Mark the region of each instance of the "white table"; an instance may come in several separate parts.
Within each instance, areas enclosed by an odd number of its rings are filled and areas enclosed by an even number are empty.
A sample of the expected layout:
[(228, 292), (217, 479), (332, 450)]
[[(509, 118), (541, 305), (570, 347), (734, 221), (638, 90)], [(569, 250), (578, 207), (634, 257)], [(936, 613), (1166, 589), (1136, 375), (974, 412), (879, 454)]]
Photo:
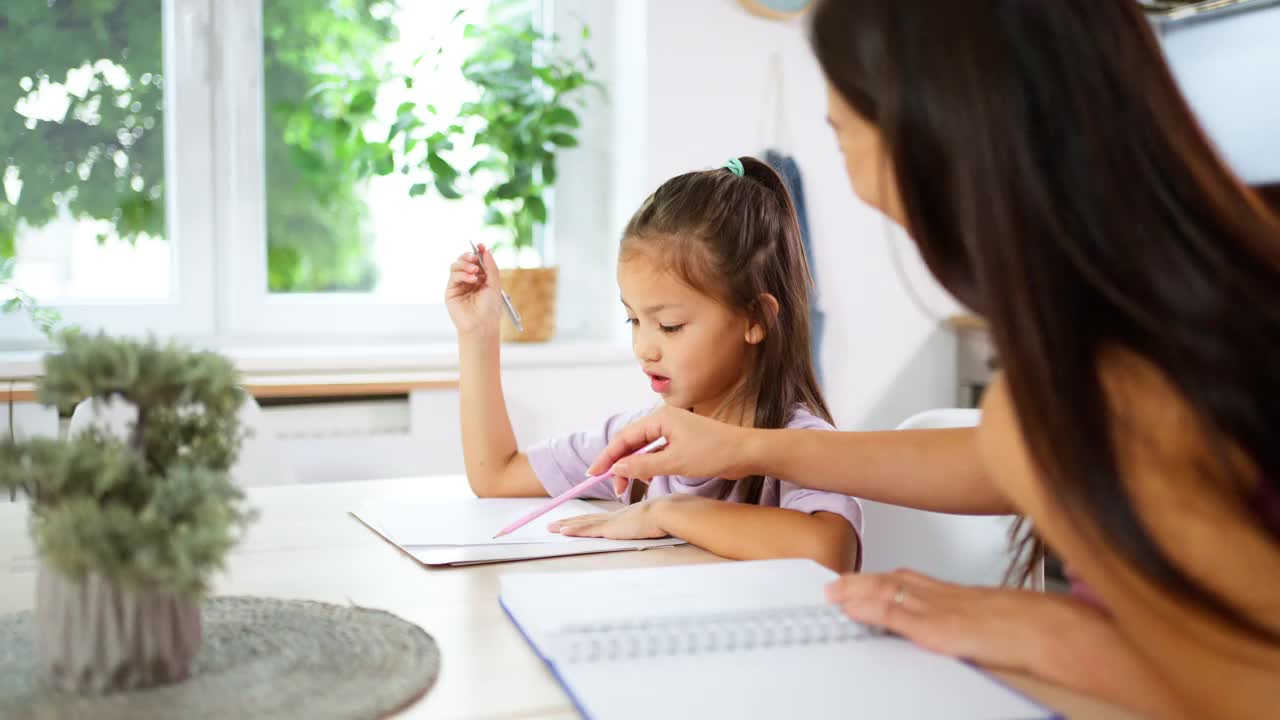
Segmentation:
[[(502, 573), (690, 564), (721, 561), (715, 556), (692, 546), (443, 569), (425, 568), (358, 522), (349, 512), (367, 498), (379, 496), (466, 497), (472, 495), (461, 475), (374, 481), (253, 488), (248, 496), (262, 514), (242, 544), (229, 557), (227, 570), (215, 581), (214, 594), (251, 595), (348, 603), (387, 610), (423, 627), (437, 640), (442, 654), (442, 671), (434, 688), (401, 717), (462, 718), (528, 718), (575, 717), (572, 705), (553, 677), (515, 629), (497, 604), (498, 578)], [(36, 563), (26, 529), (26, 505), (6, 503), (0, 505), (0, 614), (32, 607)], [(1072, 717), (1107, 718), (1130, 717), (1107, 705), (1022, 676), (1000, 674), (1007, 681)]]

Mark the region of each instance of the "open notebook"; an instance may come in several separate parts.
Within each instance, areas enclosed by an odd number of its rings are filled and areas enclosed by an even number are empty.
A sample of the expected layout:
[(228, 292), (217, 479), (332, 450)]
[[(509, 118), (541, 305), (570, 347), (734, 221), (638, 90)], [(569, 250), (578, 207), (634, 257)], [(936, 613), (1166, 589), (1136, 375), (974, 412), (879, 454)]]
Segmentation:
[(532, 509), (548, 502), (547, 498), (418, 498), (382, 498), (368, 501), (352, 513), (363, 523), (425, 565), (459, 565), (663, 547), (685, 543), (675, 538), (626, 541), (569, 537), (547, 532), (546, 525), (558, 519), (602, 511), (585, 501), (577, 500), (566, 503), (517, 531), (496, 540), (492, 536), (502, 527)]
[(823, 601), (823, 586), (837, 575), (809, 560), (777, 560), (606, 571), (550, 573), (509, 573), (501, 577), (500, 602), (538, 654), (545, 660), (584, 716), (612, 720), (667, 718), (814, 718), (821, 717), (1005, 719), (1049, 718), (1053, 713), (963, 662), (933, 654), (904, 640), (879, 633), (851, 621)]

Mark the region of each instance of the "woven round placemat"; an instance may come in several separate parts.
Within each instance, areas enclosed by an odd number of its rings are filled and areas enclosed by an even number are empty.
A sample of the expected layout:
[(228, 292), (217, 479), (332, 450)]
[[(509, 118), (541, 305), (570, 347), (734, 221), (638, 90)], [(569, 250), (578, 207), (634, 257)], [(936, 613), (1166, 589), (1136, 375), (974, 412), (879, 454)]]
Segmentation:
[(383, 611), (306, 601), (240, 597), (218, 597), (207, 600), (202, 607), (203, 642), (187, 681), (169, 686), (90, 698), (54, 690), (44, 683), (37, 668), (32, 645), (32, 614), (28, 611), (0, 616), (0, 719), (89, 718), (96, 720), (149, 720), (153, 718), (307, 718), (340, 720), (383, 717), (421, 697), (435, 683), (441, 661), (436, 643), (423, 629)]

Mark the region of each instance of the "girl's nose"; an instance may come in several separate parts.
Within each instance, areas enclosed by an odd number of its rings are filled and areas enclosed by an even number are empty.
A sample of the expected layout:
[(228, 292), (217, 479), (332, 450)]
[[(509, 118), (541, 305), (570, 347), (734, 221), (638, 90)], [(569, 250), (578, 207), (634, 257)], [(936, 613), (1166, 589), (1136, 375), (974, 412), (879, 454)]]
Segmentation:
[(661, 355), (658, 343), (643, 335), (638, 334), (633, 341), (633, 351), (637, 358), (643, 361), (650, 362), (655, 362), (660, 359)]

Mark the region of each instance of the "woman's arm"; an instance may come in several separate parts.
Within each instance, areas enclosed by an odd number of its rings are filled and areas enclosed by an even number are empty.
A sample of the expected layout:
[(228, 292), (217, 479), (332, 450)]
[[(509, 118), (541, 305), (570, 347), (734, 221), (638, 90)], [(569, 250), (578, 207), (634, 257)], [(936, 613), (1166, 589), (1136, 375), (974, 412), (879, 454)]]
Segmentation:
[(976, 428), (865, 432), (837, 432), (806, 430), (751, 431), (742, 448), (755, 473), (786, 480), (815, 489), (826, 490), (891, 504), (954, 514), (1007, 514), (1015, 512), (1010, 502), (987, 478), (977, 453)]
[[(623, 429), (611, 441), (590, 470), (593, 475), (613, 467), (619, 477), (646, 479), (658, 475), (738, 478), (753, 475), (769, 476), (812, 488), (831, 491), (877, 501), (942, 512), (970, 514), (1006, 514), (1014, 511), (1010, 501), (983, 473), (976, 442), (977, 431), (973, 428), (876, 432), (834, 432), (826, 430), (759, 430), (728, 425), (666, 406)], [(669, 444), (663, 451), (627, 459), (626, 455), (659, 437), (666, 437)]]
[(1026, 590), (962, 586), (943, 582), (912, 572), (902, 570), (882, 575), (847, 575), (827, 587), (828, 600), (841, 606), (855, 620), (891, 630), (933, 651), (970, 660), (990, 668), (1016, 671), (1156, 717), (1177, 718), (1185, 715), (1158, 676), (1115, 624), (1115, 620), (1094, 607), (1068, 597)]
[(838, 572), (846, 572), (852, 569), (858, 553), (858, 538), (846, 518), (831, 512), (806, 513), (796, 510), (731, 502), (698, 496), (677, 494), (650, 499), (615, 512), (580, 516), (550, 524), (550, 530), (572, 536), (632, 539), (674, 536), (728, 559), (810, 558)]

